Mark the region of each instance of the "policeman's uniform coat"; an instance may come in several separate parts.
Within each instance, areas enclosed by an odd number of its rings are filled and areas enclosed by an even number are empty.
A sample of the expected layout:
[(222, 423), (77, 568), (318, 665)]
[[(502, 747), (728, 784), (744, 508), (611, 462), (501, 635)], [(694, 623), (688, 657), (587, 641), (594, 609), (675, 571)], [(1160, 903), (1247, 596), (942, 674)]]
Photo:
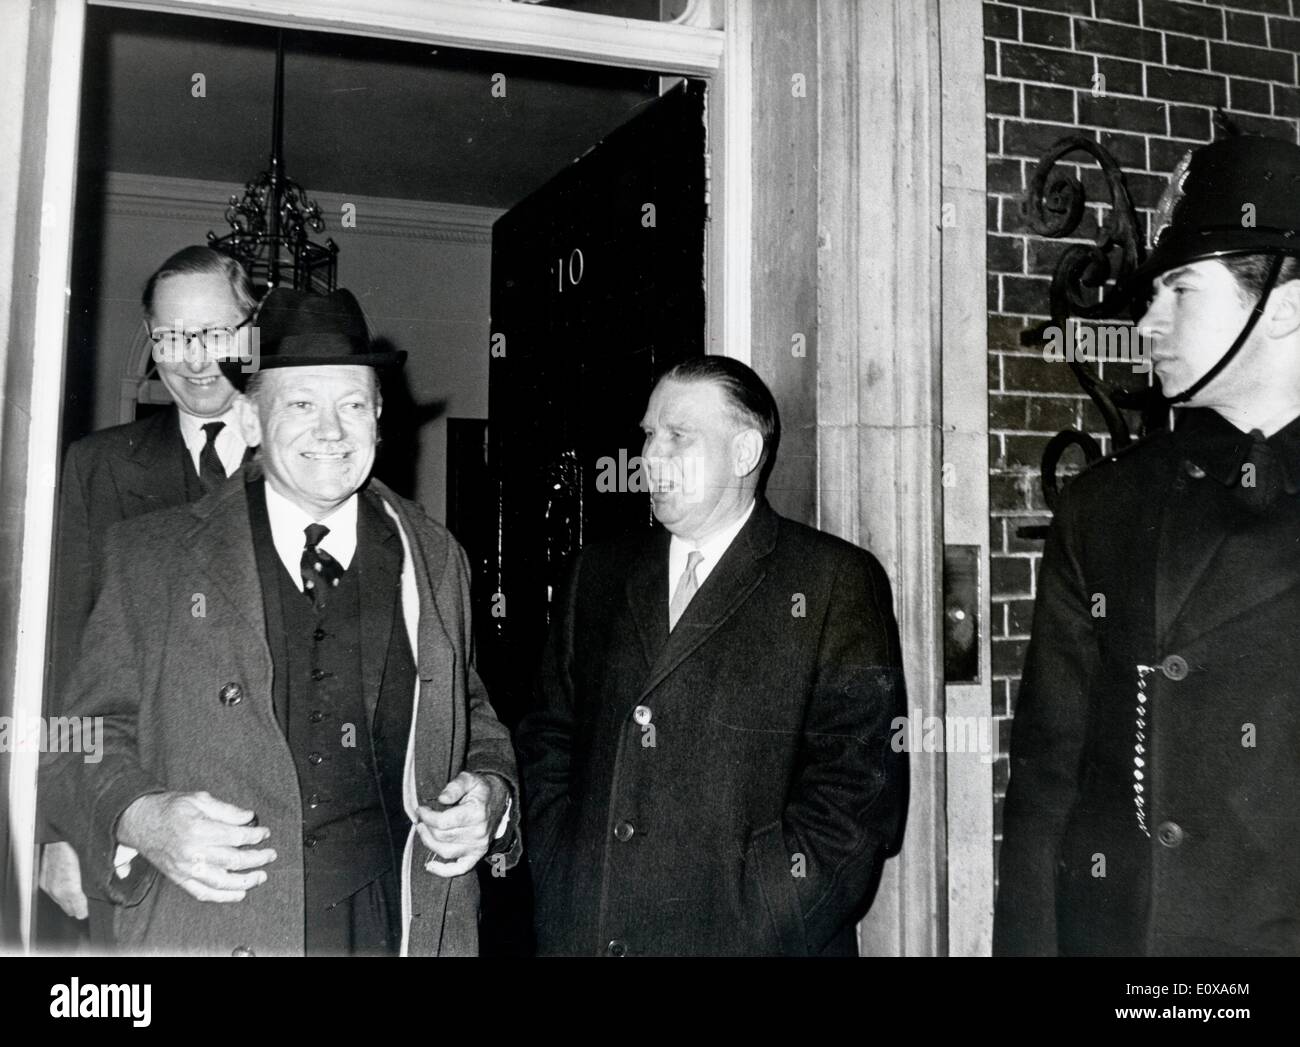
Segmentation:
[[(246, 481), (261, 474), (256, 461), (198, 502), (112, 527), (105, 543), (102, 590), (86, 628), (71, 688), (71, 715), (104, 717), (103, 761), (87, 764), (79, 754), (52, 755), (43, 760), (41, 786), (44, 812), (82, 857), (86, 893), (115, 902), (115, 939), (126, 950), (172, 953), (301, 954), (304, 950), (303, 805), (293, 756), (273, 711), (272, 663), (245, 493)], [(508, 733), (495, 717), (474, 667), (467, 562), (455, 540), (418, 507), (372, 479), (360, 495), (397, 524), (404, 550), (400, 597), (418, 674), (403, 796), (409, 816), (417, 803), (429, 803), (460, 770), (497, 773), (517, 789), (514, 757)], [(199, 902), (137, 856), (126, 879), (115, 875), (115, 823), (122, 810), (141, 794), (166, 790), (202, 791), (255, 812), (278, 856), (267, 868), (268, 880), (235, 904)], [(424, 870), (431, 855), (411, 830), (401, 872), (404, 953), (418, 956), (476, 953), (479, 884), (474, 870), (450, 880)], [(362, 648), (367, 703), (373, 702), (386, 644)], [(503, 866), (516, 863), (521, 847), (517, 833)]]
[(533, 712), (521, 723), (518, 740), (526, 797), (539, 952), (546, 954), (597, 955), (856, 954), (855, 922), (866, 910), (882, 860), (897, 843), (903, 819), (907, 759), (891, 733), (905, 706), (901, 662), (888, 580), (878, 562), (861, 548), (779, 516), (761, 500), (670, 632), (667, 627), (669, 534), (662, 529), (583, 549), (557, 607)]
[[(1186, 420), (1078, 476), (1063, 492), (1040, 568), (1032, 639), (1016, 706), (995, 927), (995, 952), (1003, 954), (1300, 954), (1300, 675), (1295, 666), (1300, 633), (1300, 497), (1283, 491), (1263, 514), (1244, 510), (1235, 497), (1248, 437), (1204, 410), (1185, 412)], [(1300, 477), (1300, 422), (1271, 439), (1293, 492)]]

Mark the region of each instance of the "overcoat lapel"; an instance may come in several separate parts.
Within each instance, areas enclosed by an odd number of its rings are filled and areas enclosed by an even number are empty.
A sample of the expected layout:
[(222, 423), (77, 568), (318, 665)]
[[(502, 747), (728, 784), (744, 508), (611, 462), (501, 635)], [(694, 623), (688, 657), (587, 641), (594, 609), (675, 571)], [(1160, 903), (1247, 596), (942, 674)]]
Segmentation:
[[(658, 654), (642, 692), (642, 697), (649, 693), (705, 642), (739, 609), (760, 583), (766, 572), (763, 558), (774, 548), (778, 519), (764, 501), (760, 500), (750, 518), (694, 596)], [(665, 569), (658, 571), (666, 589), (667, 582)], [(666, 601), (661, 615), (666, 629)]]
[(626, 596), (647, 666), (655, 664), (669, 636), (667, 619), (668, 611), (667, 570), (670, 533), (660, 528), (649, 539), (644, 547), (645, 552), (636, 558), (629, 570), (626, 585)]
[(196, 572), (196, 592), (204, 591), (199, 587), (205, 583), (226, 598), (262, 645), (266, 644), (266, 621), (262, 590), (254, 549), (246, 492), (246, 479), (260, 477), (260, 467), (251, 464), (244, 470), (255, 469), (254, 475), (244, 471), (234, 475), (209, 495), (190, 506), (192, 525), (186, 534), (179, 536), (180, 544), (191, 551), (191, 559)]
[(130, 454), (117, 461), (113, 470), (115, 484), (127, 515), (136, 515), (183, 503), (186, 499), (185, 457), (177, 409), (173, 406), (149, 419), (152, 424), (146, 429)]
[(362, 688), (369, 721), (373, 724), (392, 631), (394, 612), (399, 596), (402, 555), (400, 539), (389, 519), (362, 497), (359, 501), (359, 549), (364, 541), (364, 556), (357, 558), (361, 568), (359, 574), (361, 617), (360, 624)]

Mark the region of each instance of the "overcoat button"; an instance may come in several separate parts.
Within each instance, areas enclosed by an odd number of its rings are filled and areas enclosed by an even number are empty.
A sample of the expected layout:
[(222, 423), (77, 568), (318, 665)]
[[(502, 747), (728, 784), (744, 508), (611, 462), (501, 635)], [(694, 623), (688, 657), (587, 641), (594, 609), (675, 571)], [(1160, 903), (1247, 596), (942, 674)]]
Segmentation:
[(226, 706), (233, 706), (239, 704), (243, 698), (243, 691), (239, 684), (233, 682), (229, 682), (222, 687), (219, 692), (219, 701)]
[(303, 842), (305, 847), (310, 849), (316, 847), (319, 841), (318, 837), (314, 834), (310, 834), (305, 837)]
[(1194, 479), (1201, 479), (1205, 478), (1206, 474), (1205, 470), (1195, 463), (1189, 460), (1184, 463), (1184, 469), (1187, 475)]
[(309, 763), (313, 766), (317, 766), (321, 764), (323, 760), (323, 755), (317, 752), (311, 752), (307, 758)]
[(623, 940), (615, 939), (609, 942), (606, 949), (606, 955), (613, 957), (623, 957), (627, 955), (628, 951), (627, 945)]
[(1180, 846), (1184, 837), (1184, 830), (1178, 825), (1170, 820), (1160, 824), (1157, 829), (1157, 838), (1162, 845), (1171, 849)]
[(1185, 659), (1178, 655), (1170, 655), (1164, 659), (1160, 667), (1163, 674), (1169, 679), (1176, 682), (1185, 679), (1189, 673), (1188, 665)]
[(652, 715), (650, 708), (643, 705), (638, 705), (634, 711), (634, 718), (636, 723), (643, 726), (650, 723)]
[(233, 949), (231, 953), (232, 957), (237, 957), (256, 956), (254, 950), (249, 947), (244, 945), (240, 945)]
[(626, 842), (632, 838), (635, 832), (635, 828), (630, 822), (622, 821), (616, 825), (614, 832), (615, 838), (621, 842)]

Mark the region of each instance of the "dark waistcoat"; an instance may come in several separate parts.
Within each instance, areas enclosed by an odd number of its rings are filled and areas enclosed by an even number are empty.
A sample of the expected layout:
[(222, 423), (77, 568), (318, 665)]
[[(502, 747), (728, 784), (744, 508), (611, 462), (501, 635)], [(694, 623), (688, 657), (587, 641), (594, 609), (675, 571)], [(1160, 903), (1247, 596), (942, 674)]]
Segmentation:
[[(399, 865), (408, 823), (402, 805), (401, 783), (415, 675), (400, 604), (401, 545), (390, 523), (361, 501), (359, 508), (357, 550), (348, 570), (328, 593), (323, 610), (299, 590), (276, 554), (262, 492), (249, 500), (274, 666), (274, 708), (295, 760), (302, 797), (305, 884), (308, 915), (333, 906)], [(378, 680), (367, 687), (366, 661), (380, 659)]]

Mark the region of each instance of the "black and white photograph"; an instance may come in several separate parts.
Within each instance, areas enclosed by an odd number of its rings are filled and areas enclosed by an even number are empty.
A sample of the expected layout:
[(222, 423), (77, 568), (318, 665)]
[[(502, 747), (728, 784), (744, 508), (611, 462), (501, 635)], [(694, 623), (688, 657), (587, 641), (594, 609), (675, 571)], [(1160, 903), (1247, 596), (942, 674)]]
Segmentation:
[[(1300, 941), (1300, 194), (1300, 0), (0, 0), (0, 942), (0, 974), (31, 1021), (193, 1031), (201, 958), (261, 958), (331, 994), (415, 990), (496, 1014), (521, 985), (553, 1002), (573, 992), (572, 959), (638, 959), (646, 998), (744, 979), (739, 998), (886, 995), (934, 1030), (1211, 1026), (1226, 1036), (1283, 1013)], [(454, 966), (337, 963), (361, 957), (464, 960)], [(282, 1018), (274, 995), (246, 1017)]]

